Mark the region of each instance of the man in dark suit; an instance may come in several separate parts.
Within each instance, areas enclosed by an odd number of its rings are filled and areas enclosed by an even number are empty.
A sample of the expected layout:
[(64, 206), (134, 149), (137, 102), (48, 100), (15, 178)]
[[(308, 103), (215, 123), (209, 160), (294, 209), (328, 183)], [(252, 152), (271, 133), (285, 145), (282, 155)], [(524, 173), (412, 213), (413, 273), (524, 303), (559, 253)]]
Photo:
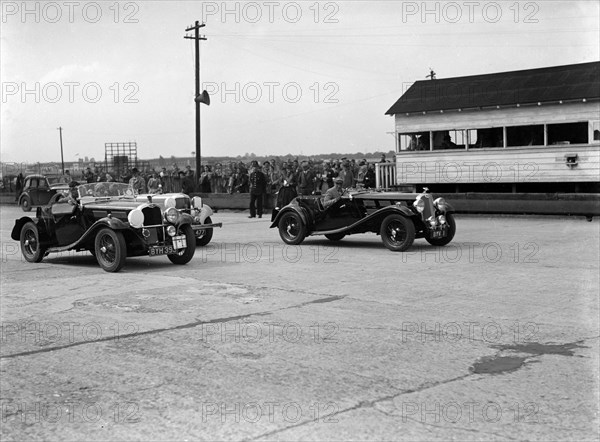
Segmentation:
[(309, 163), (306, 161), (302, 161), (302, 170), (298, 174), (298, 186), (300, 195), (311, 195), (314, 191), (314, 185), (316, 177), (314, 173), (311, 169)]
[(249, 218), (255, 218), (258, 212), (258, 218), (262, 218), (263, 208), (263, 196), (266, 192), (266, 188), (267, 180), (265, 174), (259, 170), (258, 162), (254, 161), (252, 163), (252, 170), (249, 177), (250, 195), (250, 214)]

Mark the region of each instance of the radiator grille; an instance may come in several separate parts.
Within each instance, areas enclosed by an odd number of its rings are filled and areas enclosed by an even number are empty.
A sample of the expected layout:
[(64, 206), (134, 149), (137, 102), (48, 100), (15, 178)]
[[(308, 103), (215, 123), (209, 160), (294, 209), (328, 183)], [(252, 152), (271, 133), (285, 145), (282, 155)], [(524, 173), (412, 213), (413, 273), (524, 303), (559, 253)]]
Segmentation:
[(142, 210), (144, 217), (144, 226), (153, 225), (158, 225), (162, 224), (162, 212), (159, 207), (155, 206), (156, 207), (147, 207)]

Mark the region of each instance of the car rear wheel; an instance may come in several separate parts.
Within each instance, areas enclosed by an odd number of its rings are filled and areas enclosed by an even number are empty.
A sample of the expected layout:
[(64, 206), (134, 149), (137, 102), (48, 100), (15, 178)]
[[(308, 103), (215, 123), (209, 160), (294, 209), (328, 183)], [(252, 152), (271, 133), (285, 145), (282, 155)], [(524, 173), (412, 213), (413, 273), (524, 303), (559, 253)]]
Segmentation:
[(31, 201), (29, 197), (28, 196), (24, 196), (21, 200), (20, 203), (21, 209), (26, 212), (29, 212), (31, 209)]
[(405, 251), (412, 245), (415, 238), (415, 228), (412, 220), (400, 215), (390, 215), (383, 220), (380, 229), (381, 238), (384, 244), (389, 250), (396, 251)]
[(108, 272), (117, 272), (122, 268), (125, 263), (127, 252), (125, 240), (122, 233), (108, 228), (102, 228), (95, 237), (95, 257), (102, 269)]
[(285, 243), (291, 245), (297, 245), (303, 242), (306, 235), (306, 228), (302, 220), (298, 214), (294, 212), (286, 212), (280, 219), (278, 225), (280, 236)]
[(435, 238), (425, 237), (426, 241), (435, 246), (444, 246), (451, 242), (455, 235), (456, 229), (456, 225), (455, 220), (452, 214), (445, 214), (446, 220), (448, 227), (448, 233), (446, 237), (442, 238)]
[[(204, 246), (208, 244), (211, 240), (213, 235), (213, 227), (208, 229), (198, 231), (196, 238), (196, 245), (199, 246)], [(212, 221), (210, 217), (205, 218), (205, 224), (212, 224)]]
[(36, 263), (41, 262), (45, 254), (45, 249), (41, 246), (39, 230), (35, 223), (31, 222), (26, 222), (21, 230), (20, 239), (21, 250), (26, 261)]
[(336, 234), (326, 234), (325, 237), (330, 240), (333, 241), (339, 241), (345, 237), (346, 235), (343, 233), (338, 233)]
[(182, 265), (187, 264), (193, 258), (195, 250), (194, 244), (196, 239), (192, 228), (189, 224), (182, 226), (181, 230), (186, 238), (186, 242), (187, 246), (176, 254), (167, 255), (169, 259), (173, 264)]

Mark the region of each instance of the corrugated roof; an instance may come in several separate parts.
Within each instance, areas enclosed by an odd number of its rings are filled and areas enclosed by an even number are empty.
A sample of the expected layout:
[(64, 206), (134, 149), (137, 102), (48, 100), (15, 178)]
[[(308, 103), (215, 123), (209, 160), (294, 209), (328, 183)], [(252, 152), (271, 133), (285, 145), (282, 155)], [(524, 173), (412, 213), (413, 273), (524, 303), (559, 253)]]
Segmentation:
[(417, 81), (406, 91), (386, 113), (388, 115), (403, 113), (446, 110), (534, 103), (579, 99), (600, 99), (600, 62), (587, 63), (471, 76), (442, 79)]

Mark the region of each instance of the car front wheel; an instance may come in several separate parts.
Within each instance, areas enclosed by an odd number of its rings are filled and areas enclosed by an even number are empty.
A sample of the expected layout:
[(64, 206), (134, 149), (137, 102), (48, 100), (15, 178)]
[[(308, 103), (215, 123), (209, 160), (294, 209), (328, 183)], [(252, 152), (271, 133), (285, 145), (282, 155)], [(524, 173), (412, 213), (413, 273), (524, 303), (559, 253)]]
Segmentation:
[(29, 212), (31, 209), (31, 201), (29, 197), (27, 196), (26, 196), (22, 198), (20, 204), (22, 210), (26, 212)]
[(28, 262), (38, 263), (41, 262), (45, 254), (45, 249), (41, 246), (39, 230), (35, 223), (27, 221), (21, 230), (20, 239), (21, 250), (24, 257)]
[(306, 235), (306, 228), (302, 220), (298, 214), (294, 212), (286, 212), (281, 218), (278, 225), (280, 236), (285, 243), (291, 245), (297, 245), (303, 242)]
[(425, 237), (426, 241), (435, 246), (444, 246), (451, 242), (455, 235), (456, 229), (456, 225), (455, 220), (452, 214), (445, 214), (446, 220), (448, 225), (448, 229), (447, 236), (443, 238), (435, 238)]
[(117, 272), (122, 268), (125, 263), (127, 252), (125, 240), (122, 233), (108, 228), (102, 228), (95, 237), (95, 256), (102, 269), (108, 272)]
[[(205, 246), (211, 241), (213, 234), (213, 228), (198, 231), (196, 238), (196, 245), (199, 246)], [(210, 217), (205, 218), (205, 224), (212, 224), (212, 221)]]
[(412, 245), (415, 238), (415, 228), (412, 220), (400, 215), (390, 215), (383, 220), (380, 229), (380, 235), (385, 247), (392, 251), (405, 251)]
[(176, 254), (167, 255), (169, 259), (173, 264), (182, 265), (187, 264), (193, 258), (195, 250), (195, 241), (196, 239), (192, 228), (189, 224), (182, 226), (181, 231), (185, 235), (187, 244), (186, 248), (181, 250)]

